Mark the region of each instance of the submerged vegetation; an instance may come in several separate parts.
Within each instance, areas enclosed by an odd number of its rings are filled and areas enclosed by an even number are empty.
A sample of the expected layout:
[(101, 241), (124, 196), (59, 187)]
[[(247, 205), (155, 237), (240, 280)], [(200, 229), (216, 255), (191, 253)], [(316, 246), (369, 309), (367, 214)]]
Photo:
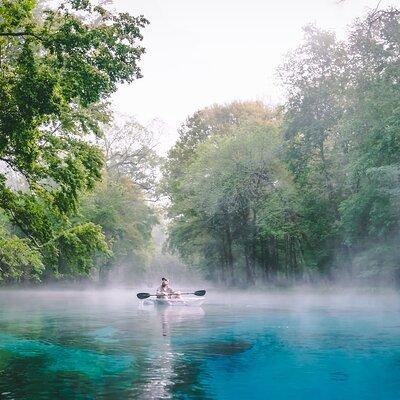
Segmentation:
[[(51, 7), (35, 0), (1, 0), (0, 8), (0, 281), (4, 283), (90, 278), (106, 280), (112, 271), (131, 281), (145, 273), (153, 247), (153, 231), (159, 220), (167, 219), (169, 249), (178, 254), (183, 261), (213, 281), (233, 285), (340, 279), (344, 277), (370, 282), (400, 282), (400, 116), (400, 11), (396, 9), (376, 10), (354, 24), (346, 40), (337, 40), (334, 35), (311, 26), (306, 27), (304, 41), (285, 61), (278, 72), (287, 92), (287, 103), (273, 107), (257, 102), (236, 102), (208, 107), (193, 114), (181, 127), (178, 140), (164, 161), (155, 153), (151, 132), (134, 119), (111, 115), (107, 100), (120, 83), (130, 83), (141, 76), (138, 64), (144, 51), (140, 43), (147, 19), (119, 14), (85, 0), (64, 0)], [(159, 207), (167, 204), (166, 216), (160, 216)]]

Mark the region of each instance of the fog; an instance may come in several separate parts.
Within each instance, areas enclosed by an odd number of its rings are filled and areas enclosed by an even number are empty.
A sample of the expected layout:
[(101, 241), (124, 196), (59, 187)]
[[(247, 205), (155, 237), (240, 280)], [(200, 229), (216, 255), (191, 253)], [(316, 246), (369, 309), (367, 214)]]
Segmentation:
[[(0, 8), (0, 225), (0, 399), (266, 399), (324, 398), (322, 399), (400, 399), (400, 138), (399, 134), (400, 108), (400, 11), (397, 0), (218, 1), (142, 0), (29, 1), (7, 1)], [(169, 291), (159, 294), (163, 276), (170, 281)]]
[[(174, 286), (174, 289), (184, 292), (190, 292), (201, 289), (206, 289), (205, 302), (203, 306), (206, 310), (221, 306), (228, 306), (232, 308), (252, 308), (302, 311), (322, 309), (348, 310), (361, 309), (370, 309), (376, 311), (400, 311), (400, 294), (397, 290), (381, 289), (354, 289), (334, 287), (326, 288), (296, 287), (289, 289), (279, 289), (275, 288), (239, 290), (235, 289), (221, 289), (207, 286), (203, 281), (197, 284), (189, 284)], [(0, 291), (0, 302), (9, 307), (55, 308), (82, 307), (83, 305), (116, 308), (121, 307), (138, 308), (142, 307), (142, 302), (135, 296), (139, 292), (148, 292), (154, 295), (157, 287), (142, 285), (137, 287), (127, 288), (93, 288), (87, 287), (78, 289), (66, 288), (62, 289), (50, 286), (33, 289), (4, 289)]]

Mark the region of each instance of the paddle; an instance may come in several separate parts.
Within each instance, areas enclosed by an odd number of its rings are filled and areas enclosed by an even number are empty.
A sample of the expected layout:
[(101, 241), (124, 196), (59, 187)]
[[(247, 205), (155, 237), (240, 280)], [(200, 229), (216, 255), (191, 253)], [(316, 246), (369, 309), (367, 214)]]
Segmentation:
[[(191, 292), (181, 293), (179, 294), (186, 295), (193, 294), (197, 296), (203, 296), (206, 294), (206, 290), (197, 290), (199, 291)], [(156, 296), (158, 295), (153, 295), (149, 293), (138, 293), (137, 296), (140, 299), (145, 299), (152, 296)], [(172, 293), (171, 293), (172, 295), (174, 294)]]

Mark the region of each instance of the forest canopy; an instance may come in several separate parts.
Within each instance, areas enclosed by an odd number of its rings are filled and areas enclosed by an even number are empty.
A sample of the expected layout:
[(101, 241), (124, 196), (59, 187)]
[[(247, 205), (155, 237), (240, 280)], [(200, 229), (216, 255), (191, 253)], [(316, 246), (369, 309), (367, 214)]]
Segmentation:
[[(141, 35), (148, 22), (144, 17), (110, 11), (105, 2), (95, 3), (88, 0), (63, 0), (57, 3), (32, 0), (4, 0), (0, 2), (0, 283), (93, 279), (106, 282), (113, 275), (130, 282), (164, 268), (160, 259), (183, 270), (177, 260), (162, 254), (163, 223), (168, 226), (167, 250), (179, 256), (183, 263), (212, 281), (230, 285), (281, 284), (321, 281), (337, 281), (400, 284), (400, 58), (400, 9), (377, 9), (355, 21), (344, 40), (313, 25), (305, 27), (303, 42), (285, 59), (277, 72), (287, 95), (285, 104), (270, 106), (258, 101), (238, 101), (206, 107), (193, 113), (180, 127), (178, 140), (164, 159), (157, 154), (152, 130), (135, 119), (112, 112), (108, 101), (119, 85), (131, 83), (142, 77), (139, 64), (144, 51)], [(150, 261), (155, 252), (160, 260)]]
[(397, 251), (400, 247), (400, 84), (400, 11), (392, 8), (373, 12), (354, 24), (346, 40), (338, 40), (332, 33), (310, 26), (305, 28), (303, 42), (285, 61), (278, 72), (287, 93), (287, 101), (283, 108), (269, 108), (262, 104), (253, 102), (235, 103), (207, 108), (196, 113), (182, 126), (178, 142), (170, 151), (165, 171), (164, 189), (170, 200), (170, 247), (181, 255), (187, 262), (203, 271), (209, 277), (224, 283), (288, 282), (355, 278), (367, 282), (400, 282), (400, 258)]
[(0, 249), (0, 280), (7, 282), (39, 279), (40, 275), (54, 277), (88, 275), (93, 267), (95, 253), (111, 255), (107, 236), (101, 226), (89, 219), (79, 218), (79, 202), (102, 178), (104, 152), (92, 139), (103, 136), (102, 126), (110, 121), (107, 99), (120, 83), (128, 83), (142, 76), (138, 63), (143, 52), (141, 31), (148, 22), (143, 16), (134, 17), (126, 13), (114, 13), (99, 5), (94, 6), (88, 0), (68, 0), (55, 3), (54, 7), (34, 0), (3, 0), (0, 4), (0, 136), (0, 206), (2, 213), (2, 245)]

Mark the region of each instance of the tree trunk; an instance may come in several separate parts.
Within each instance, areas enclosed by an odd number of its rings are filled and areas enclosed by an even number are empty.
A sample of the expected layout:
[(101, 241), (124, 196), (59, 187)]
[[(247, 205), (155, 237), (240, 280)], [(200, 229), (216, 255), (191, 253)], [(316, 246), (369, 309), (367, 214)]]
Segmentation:
[(232, 238), (231, 231), (229, 226), (228, 224), (226, 231), (227, 252), (227, 263), (228, 269), (230, 276), (230, 283), (235, 286), (234, 266), (233, 254), (232, 249)]
[(252, 266), (250, 261), (248, 245), (245, 245), (244, 253), (245, 257), (246, 278), (248, 284), (253, 285), (255, 284), (254, 277), (252, 269)]

